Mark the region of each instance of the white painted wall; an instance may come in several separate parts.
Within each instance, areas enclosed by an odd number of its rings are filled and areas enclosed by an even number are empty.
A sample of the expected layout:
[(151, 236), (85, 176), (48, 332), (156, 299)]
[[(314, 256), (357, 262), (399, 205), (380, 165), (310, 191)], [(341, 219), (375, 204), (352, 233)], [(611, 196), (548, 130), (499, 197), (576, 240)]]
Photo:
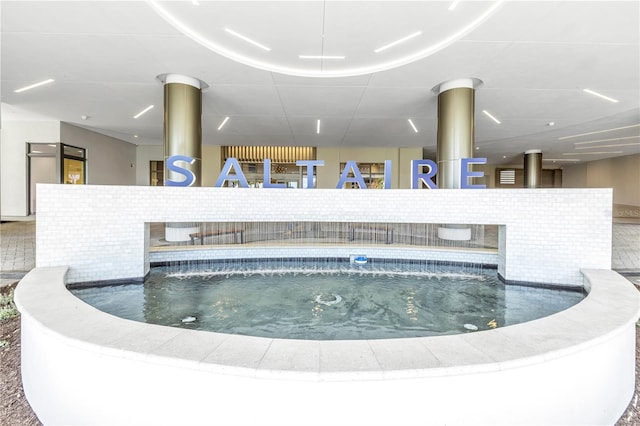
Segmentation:
[(28, 215), (28, 196), (27, 187), (28, 183), (27, 168), (27, 142), (34, 142), (55, 143), (60, 142), (60, 121), (5, 121), (2, 122), (0, 150), (0, 217), (7, 217), (14, 216), (19, 217)]
[(2, 121), (0, 155), (0, 216), (4, 218), (9, 217), (23, 217), (28, 215), (28, 207), (27, 142), (55, 143), (59, 142), (87, 149), (87, 183), (95, 184), (133, 185), (136, 181), (136, 148), (133, 144), (59, 121)]

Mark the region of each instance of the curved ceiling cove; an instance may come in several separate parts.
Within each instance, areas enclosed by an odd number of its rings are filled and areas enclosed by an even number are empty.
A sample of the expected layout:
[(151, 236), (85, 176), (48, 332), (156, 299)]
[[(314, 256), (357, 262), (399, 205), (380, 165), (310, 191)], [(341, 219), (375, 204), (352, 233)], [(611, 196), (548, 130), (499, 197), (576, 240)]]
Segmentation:
[(505, 0), (461, 2), (452, 9), (450, 1), (428, 2), (403, 2), (403, 7), (397, 7), (397, 2), (321, 2), (248, 2), (241, 7), (235, 2), (183, 2), (147, 0), (148, 5), (179, 32), (212, 51), (234, 61), (263, 70), (301, 77), (345, 77), (369, 74), (402, 66), (424, 58), (448, 46), (480, 26), (500, 7)]

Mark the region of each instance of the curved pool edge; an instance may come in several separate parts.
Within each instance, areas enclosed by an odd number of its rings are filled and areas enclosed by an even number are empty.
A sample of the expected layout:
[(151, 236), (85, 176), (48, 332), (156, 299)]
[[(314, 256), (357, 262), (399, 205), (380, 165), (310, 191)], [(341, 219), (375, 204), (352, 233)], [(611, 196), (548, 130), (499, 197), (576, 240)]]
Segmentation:
[[(499, 329), (451, 336), (361, 341), (305, 341), (218, 334), (144, 324), (117, 318), (94, 309), (71, 294), (65, 286), (66, 267), (36, 268), (21, 280), (14, 297), (22, 316), (22, 371), (25, 394), (40, 420), (47, 424), (112, 424), (116, 423), (161, 424), (377, 424), (471, 423), (476, 424), (614, 424), (633, 395), (635, 370), (635, 323), (640, 313), (640, 295), (632, 284), (612, 270), (583, 270), (586, 286), (590, 291), (586, 299), (569, 309), (546, 318)], [(329, 406), (332, 418), (324, 416)]]

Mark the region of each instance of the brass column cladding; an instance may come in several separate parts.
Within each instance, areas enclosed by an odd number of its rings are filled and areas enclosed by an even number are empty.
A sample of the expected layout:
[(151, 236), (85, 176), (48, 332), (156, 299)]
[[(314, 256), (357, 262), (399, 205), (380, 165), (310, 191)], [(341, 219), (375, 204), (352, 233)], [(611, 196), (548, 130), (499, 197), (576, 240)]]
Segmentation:
[(553, 172), (553, 187), (556, 188), (561, 188), (563, 187), (562, 178), (562, 169), (554, 169)]
[(457, 189), (461, 188), (460, 175), (461, 158), (473, 158), (474, 150), (474, 108), (475, 94), (473, 88), (465, 87), (458, 87), (444, 91), (438, 95), (437, 153), (436, 158), (438, 167), (437, 180), (438, 187), (444, 189)]
[(180, 181), (185, 180), (183, 175), (166, 169), (167, 158), (174, 155), (186, 155), (195, 159), (194, 164), (179, 163), (180, 167), (190, 170), (196, 178), (192, 186), (201, 186), (202, 180), (201, 172), (202, 154), (202, 137), (201, 114), (202, 107), (201, 92), (199, 88), (183, 83), (166, 83), (164, 87), (164, 143), (165, 179)]
[(542, 152), (539, 150), (532, 150), (524, 152), (524, 188), (537, 188), (541, 187), (542, 181)]

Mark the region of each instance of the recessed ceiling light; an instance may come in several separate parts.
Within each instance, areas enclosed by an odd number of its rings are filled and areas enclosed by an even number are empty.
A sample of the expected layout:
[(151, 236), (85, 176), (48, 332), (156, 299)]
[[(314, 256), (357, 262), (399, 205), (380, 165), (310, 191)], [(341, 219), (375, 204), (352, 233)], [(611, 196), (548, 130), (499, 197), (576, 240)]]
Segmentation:
[(422, 34), (422, 31), (417, 31), (415, 32), (395, 41), (394, 41), (374, 50), (374, 53), (378, 53), (392, 47), (409, 40), (418, 36)]
[(633, 139), (640, 138), (640, 135), (635, 135), (637, 136), (632, 136), (616, 138), (603, 139), (601, 140), (586, 141), (574, 143), (574, 147), (576, 145), (582, 145), (595, 143), (606, 142)]
[(612, 131), (619, 130), (636, 127), (640, 127), (640, 123), (635, 125), (625, 126), (597, 131), (580, 134), (562, 137), (557, 139), (560, 140), (567, 139), (584, 136), (601, 133)]
[(460, 1), (461, 0), (454, 0), (451, 5), (450, 5), (448, 9), (449, 11), (453, 11), (457, 6)]
[(475, 150), (479, 150), (481, 148), (477, 146), (476, 145)]
[(508, 157), (505, 155), (503, 155), (503, 159), (506, 159)]
[(19, 89), (14, 90), (15, 93), (19, 93), (50, 83), (56, 81), (53, 79), (49, 79), (42, 81)]
[(418, 130), (411, 119), (408, 119), (409, 124), (410, 124), (413, 129), (415, 133), (418, 133)]
[(603, 148), (614, 147), (627, 146), (640, 145), (640, 143), (628, 143), (624, 144), (617, 144), (603, 145), (593, 146), (575, 147), (575, 149), (594, 149)]
[(501, 124), (501, 122), (495, 117), (488, 112), (489, 111), (483, 110), (482, 112), (487, 116), (492, 119), (492, 120), (498, 124)]
[(234, 31), (228, 28), (224, 28), (226, 32), (235, 36), (245, 41), (266, 51), (272, 50), (268, 47), (260, 43)]
[(226, 124), (229, 119), (228, 115), (227, 117), (224, 118), (224, 119), (218, 127), (217, 129), (218, 131), (222, 129), (225, 124)]
[(555, 126), (555, 122), (549, 122), (545, 125), (550, 127), (552, 126)]
[(150, 105), (144, 109), (133, 117), (135, 119), (139, 118), (141, 116), (153, 108), (154, 108), (154, 105)]
[(316, 129), (316, 133), (319, 134), (320, 134), (320, 119), (318, 119), (317, 122)]
[(319, 60), (323, 59), (336, 60), (341, 60), (345, 58), (345, 56), (335, 55), (299, 55), (300, 60), (301, 59), (314, 59)]
[(134, 135), (134, 138), (138, 138), (138, 135)]
[(615, 99), (609, 97), (589, 89), (583, 89), (583, 91), (592, 95), (596, 96), (614, 103), (618, 103), (619, 101)]

